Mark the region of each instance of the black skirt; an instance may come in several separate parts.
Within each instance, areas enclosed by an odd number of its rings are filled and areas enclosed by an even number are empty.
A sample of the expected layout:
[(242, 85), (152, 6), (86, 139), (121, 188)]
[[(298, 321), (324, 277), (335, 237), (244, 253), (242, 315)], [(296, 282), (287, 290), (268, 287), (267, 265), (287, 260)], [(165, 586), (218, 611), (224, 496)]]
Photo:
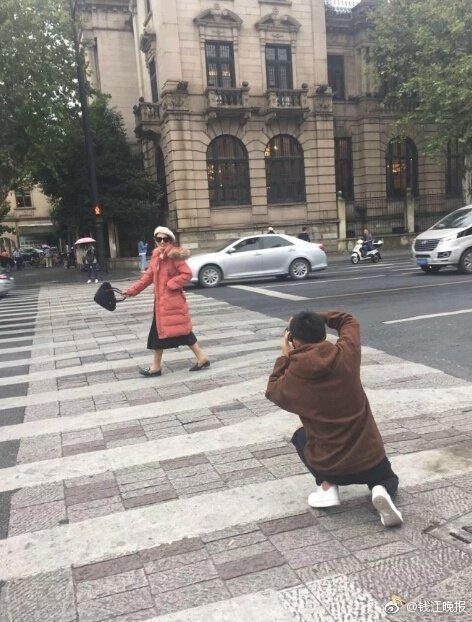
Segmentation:
[(151, 350), (161, 350), (175, 348), (182, 346), (193, 346), (197, 341), (193, 331), (186, 335), (166, 338), (159, 338), (156, 322), (154, 316), (150, 329), (147, 344), (147, 348)]

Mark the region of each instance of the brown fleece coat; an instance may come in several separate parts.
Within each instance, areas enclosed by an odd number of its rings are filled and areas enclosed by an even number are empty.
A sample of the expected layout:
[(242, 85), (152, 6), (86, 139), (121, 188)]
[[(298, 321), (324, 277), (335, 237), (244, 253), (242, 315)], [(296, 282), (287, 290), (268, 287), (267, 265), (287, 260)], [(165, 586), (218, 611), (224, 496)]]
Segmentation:
[(129, 296), (135, 296), (152, 283), (154, 283), (154, 308), (158, 335), (160, 339), (188, 335), (192, 329), (192, 324), (185, 295), (182, 289), (185, 284), (191, 280), (193, 274), (185, 260), (191, 255), (189, 250), (169, 245), (164, 251), (154, 250), (148, 267), (141, 279), (129, 287), (125, 293)]
[(327, 325), (339, 332), (339, 338), (335, 344), (325, 341), (315, 344), (307, 344), (291, 351), (288, 357), (282, 356), (277, 359), (268, 383), (266, 397), (285, 410), (299, 415), (305, 429), (307, 440), (305, 455), (308, 464), (317, 472), (324, 475), (341, 475), (354, 474), (370, 469), (385, 457), (383, 442), (373, 417), (360, 377), (361, 353), (360, 330), (358, 320), (349, 314), (339, 312), (330, 312), (324, 315)]

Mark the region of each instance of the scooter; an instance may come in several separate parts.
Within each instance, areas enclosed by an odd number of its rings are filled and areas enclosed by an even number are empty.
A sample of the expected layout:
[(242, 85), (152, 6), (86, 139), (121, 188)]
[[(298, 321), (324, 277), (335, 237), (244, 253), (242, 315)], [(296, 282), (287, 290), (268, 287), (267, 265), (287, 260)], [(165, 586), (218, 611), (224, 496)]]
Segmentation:
[(363, 243), (363, 239), (359, 239), (354, 247), (352, 251), (351, 258), (351, 264), (357, 264), (363, 261), (370, 261), (374, 263), (381, 261), (381, 257), (380, 250), (383, 245), (383, 240), (373, 241), (373, 248), (369, 251), (363, 255), (361, 251)]

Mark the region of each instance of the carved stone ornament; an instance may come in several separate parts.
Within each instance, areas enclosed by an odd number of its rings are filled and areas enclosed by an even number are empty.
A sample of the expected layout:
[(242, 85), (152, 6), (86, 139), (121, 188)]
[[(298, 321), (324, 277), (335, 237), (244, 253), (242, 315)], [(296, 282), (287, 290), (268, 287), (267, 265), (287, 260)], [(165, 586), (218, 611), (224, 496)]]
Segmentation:
[(242, 19), (234, 12), (228, 9), (223, 9), (217, 2), (212, 8), (203, 10), (194, 18), (194, 22), (199, 26), (211, 26), (220, 28), (223, 27), (232, 28), (236, 27), (239, 28), (242, 23)]
[(275, 6), (272, 12), (261, 18), (255, 25), (256, 29), (259, 31), (263, 30), (268, 31), (298, 32), (301, 27), (301, 23), (290, 15), (280, 15), (280, 10)]

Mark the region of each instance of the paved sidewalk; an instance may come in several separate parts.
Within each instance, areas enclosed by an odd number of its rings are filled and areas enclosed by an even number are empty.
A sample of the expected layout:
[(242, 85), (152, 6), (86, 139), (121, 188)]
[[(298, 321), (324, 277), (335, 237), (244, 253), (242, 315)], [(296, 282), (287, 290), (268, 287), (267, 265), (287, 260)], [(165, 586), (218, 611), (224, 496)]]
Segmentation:
[(108, 313), (90, 301), (95, 287), (74, 283), (35, 285), (19, 289), (0, 303), (0, 509), (0, 620), (9, 622), (254, 621), (373, 621), (386, 619), (385, 606), (393, 594), (410, 603), (391, 616), (396, 620), (430, 620), (423, 604), (438, 600), (451, 610), (441, 614), (440, 620), (464, 620), (472, 617), (472, 537), (466, 528), (472, 524), (472, 383), (370, 348), (364, 348), (362, 375), (377, 420), (401, 483), (398, 504), (406, 520), (403, 527), (386, 531), (372, 508), (366, 487), (342, 488), (343, 506), (324, 511), (308, 509), (306, 499), (314, 484), (288, 441), (299, 420), (264, 400), (264, 391), (285, 322), (192, 292), (188, 292), (196, 333), (213, 363), (210, 369), (195, 375), (187, 372), (192, 360), (186, 348), (165, 353), (162, 378), (139, 378), (137, 368), (150, 358), (145, 343), (152, 314), (151, 289)]

